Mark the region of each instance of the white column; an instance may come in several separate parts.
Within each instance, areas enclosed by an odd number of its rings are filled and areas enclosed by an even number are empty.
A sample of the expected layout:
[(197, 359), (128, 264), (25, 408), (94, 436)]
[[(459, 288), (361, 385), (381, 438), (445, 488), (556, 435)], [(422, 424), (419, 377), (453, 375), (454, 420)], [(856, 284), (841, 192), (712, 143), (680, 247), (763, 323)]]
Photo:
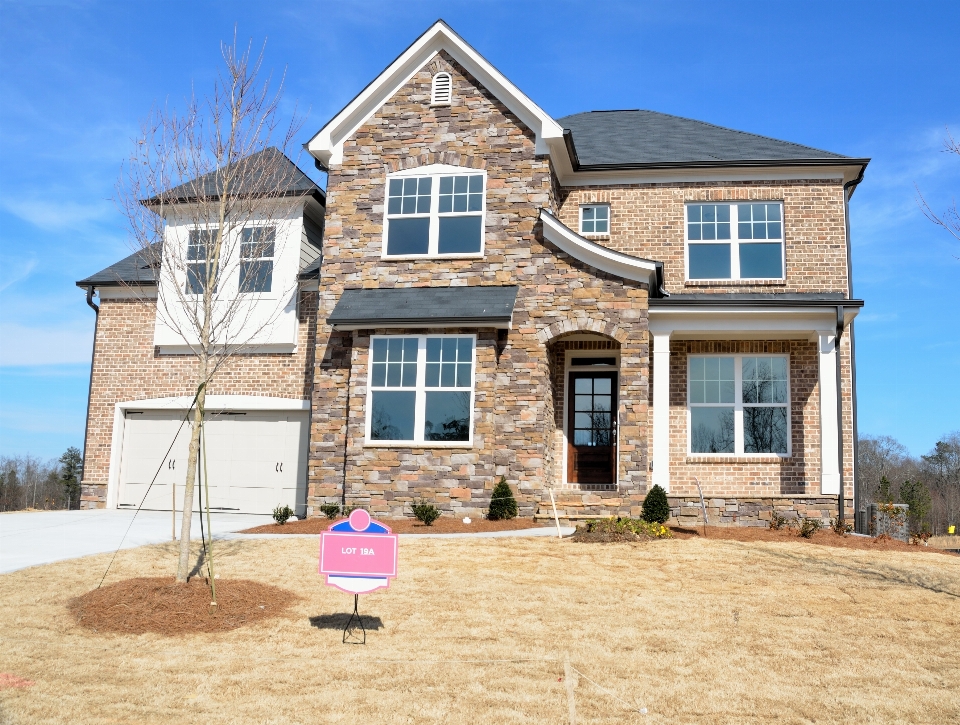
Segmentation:
[(839, 403), (836, 382), (836, 367), (839, 363), (836, 348), (836, 335), (834, 331), (819, 331), (819, 379), (820, 401), (821, 455), (821, 495), (838, 495), (840, 490), (840, 469), (837, 421), (837, 412)]
[(653, 458), (652, 483), (669, 491), (670, 420), (670, 332), (665, 333), (653, 333)]

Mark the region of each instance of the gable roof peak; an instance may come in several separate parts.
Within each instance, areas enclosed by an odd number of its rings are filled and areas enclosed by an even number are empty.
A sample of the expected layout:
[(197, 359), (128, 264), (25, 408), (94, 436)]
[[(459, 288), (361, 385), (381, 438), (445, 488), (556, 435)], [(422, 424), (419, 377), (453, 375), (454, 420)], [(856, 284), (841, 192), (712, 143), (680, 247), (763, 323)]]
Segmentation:
[(564, 131), (559, 124), (508, 79), (459, 35), (442, 19), (438, 19), (323, 127), (314, 136), (305, 146), (323, 168), (342, 163), (344, 143), (425, 65), (443, 50), (472, 75), (529, 128), (534, 132), (536, 140), (536, 152), (542, 154), (550, 153), (548, 146), (562, 141)]

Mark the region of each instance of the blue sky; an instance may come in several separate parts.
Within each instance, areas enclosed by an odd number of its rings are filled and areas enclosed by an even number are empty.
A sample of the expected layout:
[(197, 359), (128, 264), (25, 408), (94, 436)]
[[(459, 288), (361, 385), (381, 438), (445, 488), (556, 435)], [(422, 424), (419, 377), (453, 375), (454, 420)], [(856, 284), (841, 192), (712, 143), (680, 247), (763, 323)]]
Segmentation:
[[(0, 0), (0, 454), (58, 455), (69, 445), (82, 446), (93, 316), (75, 282), (128, 254), (123, 219), (111, 201), (120, 163), (140, 122), (155, 104), (179, 105), (193, 86), (202, 94), (210, 88), (219, 63), (219, 41), (231, 37), (236, 22), (240, 38), (268, 39), (266, 65), (277, 76), (286, 68), (285, 110), (307, 114), (300, 140), (305, 141), (438, 17), (442, 17), (554, 118), (583, 110), (644, 108), (675, 114), (873, 160), (851, 206), (855, 295), (867, 301), (856, 327), (861, 433), (894, 435), (915, 454), (926, 453), (940, 436), (960, 426), (960, 244), (924, 219), (915, 202), (915, 183), (939, 211), (960, 191), (960, 158), (941, 153), (946, 125), (960, 135), (960, 57), (954, 32), (960, 18), (959, 3), (827, 2), (467, 2), (375, 3), (285, 2), (14, 2)], [(300, 165), (322, 183), (307, 157)]]

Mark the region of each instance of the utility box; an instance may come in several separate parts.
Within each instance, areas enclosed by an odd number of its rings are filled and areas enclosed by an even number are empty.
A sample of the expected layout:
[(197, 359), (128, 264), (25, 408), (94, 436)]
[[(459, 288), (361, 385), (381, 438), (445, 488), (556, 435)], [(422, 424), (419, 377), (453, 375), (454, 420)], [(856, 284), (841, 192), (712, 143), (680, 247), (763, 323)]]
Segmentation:
[(893, 538), (909, 542), (909, 533), (908, 518), (909, 506), (905, 504), (880, 504), (872, 503), (867, 506), (867, 523), (869, 535), (876, 537), (885, 534)]

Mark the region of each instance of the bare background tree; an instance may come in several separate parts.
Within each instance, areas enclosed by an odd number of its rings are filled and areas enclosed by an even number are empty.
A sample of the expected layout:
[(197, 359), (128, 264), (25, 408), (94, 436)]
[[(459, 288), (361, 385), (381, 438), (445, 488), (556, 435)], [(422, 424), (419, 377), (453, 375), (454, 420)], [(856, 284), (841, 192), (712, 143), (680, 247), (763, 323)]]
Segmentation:
[[(955, 198), (943, 214), (938, 215), (930, 206), (916, 185), (919, 206), (927, 219), (949, 232), (956, 240), (960, 242), (960, 216)], [(960, 143), (954, 139), (948, 127), (947, 129), (943, 152), (960, 156)]]
[(79, 508), (79, 502), (82, 455), (78, 448), (70, 447), (60, 458), (47, 461), (29, 455), (0, 457), (0, 511), (72, 509)]
[(910, 526), (917, 532), (926, 530), (936, 534), (946, 533), (948, 525), (960, 525), (960, 431), (955, 431), (943, 437), (928, 454), (915, 459), (904, 446), (889, 436), (861, 436), (859, 440), (859, 464), (857, 475), (861, 496), (861, 505), (884, 502), (910, 504)]
[(224, 65), (210, 95), (201, 100), (191, 95), (183, 112), (156, 109), (147, 120), (120, 175), (117, 199), (128, 221), (132, 245), (156, 277), (157, 295), (148, 295), (136, 284), (128, 287), (145, 304), (155, 307), (157, 318), (195, 358), (194, 386), (196, 406), (192, 421), (185, 485), (177, 579), (185, 582), (190, 570), (190, 534), (205, 398), (217, 373), (230, 358), (249, 349), (291, 303), (295, 304), (296, 279), (288, 289), (279, 289), (272, 275), (272, 259), (280, 256), (282, 241), (276, 231), (304, 198), (290, 190), (300, 173), (286, 155), (301, 124), (295, 116), (288, 124), (281, 123), (279, 108), (283, 85), (282, 78), (277, 92), (270, 91), (270, 79), (260, 80), (264, 50), (254, 57), (250, 46), (238, 48), (235, 36), (232, 44), (220, 44)]

